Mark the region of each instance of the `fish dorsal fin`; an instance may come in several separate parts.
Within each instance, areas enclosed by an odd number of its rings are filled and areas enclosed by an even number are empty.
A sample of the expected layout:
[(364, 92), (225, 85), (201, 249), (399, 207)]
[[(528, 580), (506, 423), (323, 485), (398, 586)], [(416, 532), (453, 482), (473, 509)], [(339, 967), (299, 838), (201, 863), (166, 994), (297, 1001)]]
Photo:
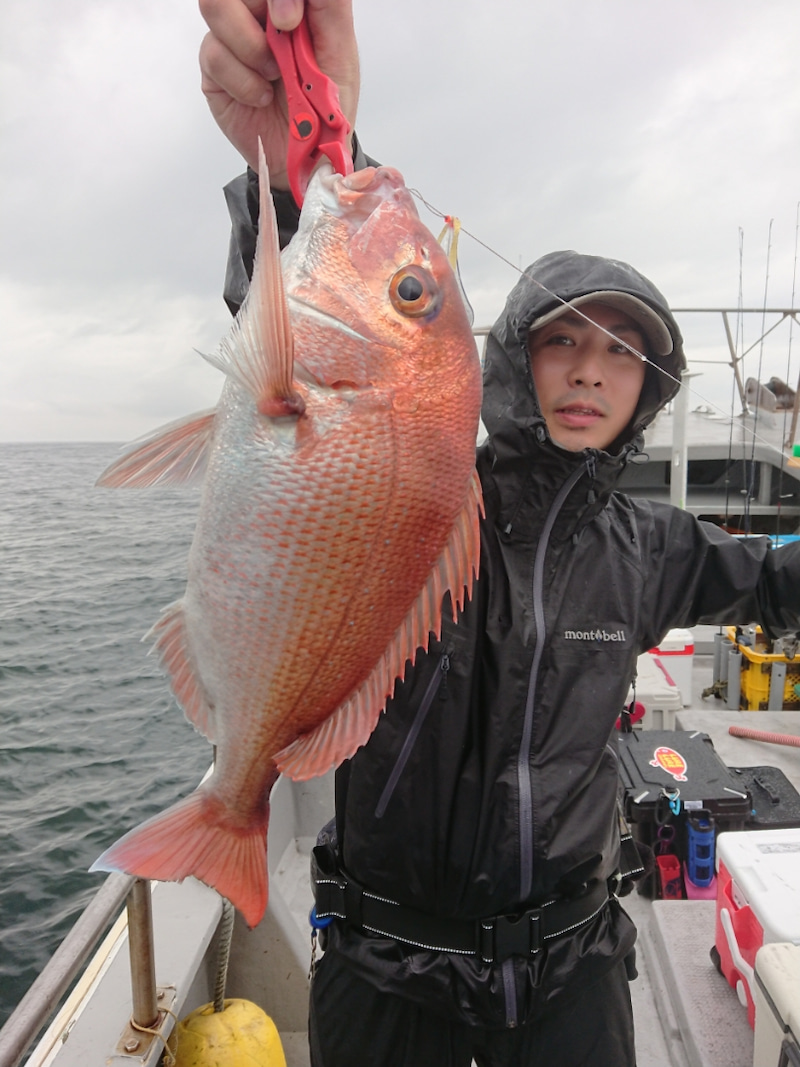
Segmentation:
[(164, 668), (170, 677), (171, 687), (176, 698), (187, 718), (202, 735), (212, 744), (216, 743), (214, 714), (188, 654), (183, 601), (177, 601), (165, 608), (160, 618), (142, 640), (155, 639), (154, 647)]
[(197, 413), (167, 425), (141, 439), (103, 472), (96, 484), (103, 487), (116, 488), (145, 488), (156, 485), (167, 486), (192, 484), (202, 480), (207, 464), (208, 448), (213, 429), (215, 410)]
[(242, 385), (253, 397), (261, 414), (275, 417), (302, 414), (305, 404), (293, 384), (294, 361), (292, 332), (280, 263), (280, 250), (277, 224), (263, 147), (259, 140), (259, 230), (252, 281), (247, 295), (227, 337), (223, 340), (217, 353), (205, 358)]
[(427, 647), (430, 633), (441, 636), (442, 599), (450, 591), (454, 618), (471, 594), (473, 578), (478, 572), (480, 549), (479, 515), (482, 511), (482, 495), (478, 475), (474, 473), (466, 501), (454, 524), (449, 540), (415, 602), (383, 655), (361, 687), (343, 704), (317, 727), (280, 751), (274, 758), (280, 772), (295, 780), (303, 780), (323, 774), (354, 754), (368, 739), (388, 698), (393, 691), (396, 678), (403, 676), (406, 661), (413, 660), (418, 647)]

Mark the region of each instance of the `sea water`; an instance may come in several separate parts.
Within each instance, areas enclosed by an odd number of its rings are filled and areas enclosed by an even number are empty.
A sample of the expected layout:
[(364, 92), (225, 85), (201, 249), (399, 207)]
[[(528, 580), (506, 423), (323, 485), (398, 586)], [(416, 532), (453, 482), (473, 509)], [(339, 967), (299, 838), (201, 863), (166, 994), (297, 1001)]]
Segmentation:
[(187, 722), (172, 697), (164, 674), (142, 638), (162, 609), (183, 595), (187, 557), (199, 502), (197, 489), (107, 490), (94, 485), (99, 474), (119, 453), (119, 444), (0, 444), (0, 1026), (13, 1009), (105, 878), (104, 874), (88, 874), (88, 867), (119, 835), (192, 790), (211, 761), (211, 747)]

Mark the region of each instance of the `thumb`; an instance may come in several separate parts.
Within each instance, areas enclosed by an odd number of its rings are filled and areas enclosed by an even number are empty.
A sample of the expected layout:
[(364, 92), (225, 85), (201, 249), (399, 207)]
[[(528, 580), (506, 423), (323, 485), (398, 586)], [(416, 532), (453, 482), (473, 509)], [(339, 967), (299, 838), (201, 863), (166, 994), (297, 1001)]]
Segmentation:
[[(360, 85), (359, 59), (353, 19), (352, 0), (308, 0), (306, 11), (317, 63), (322, 71), (336, 83), (339, 89), (341, 107), (352, 127), (355, 121)], [(284, 0), (288, 4), (295, 0)]]

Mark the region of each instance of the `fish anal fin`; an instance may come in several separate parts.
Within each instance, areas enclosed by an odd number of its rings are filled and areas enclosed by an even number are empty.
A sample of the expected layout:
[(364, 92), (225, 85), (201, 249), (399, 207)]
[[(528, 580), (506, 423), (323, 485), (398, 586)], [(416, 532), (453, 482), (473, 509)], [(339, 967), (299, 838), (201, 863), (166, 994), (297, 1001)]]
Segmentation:
[(191, 875), (214, 888), (233, 903), (251, 928), (258, 924), (266, 908), (268, 896), (266, 845), (269, 805), (265, 803), (262, 817), (245, 826), (235, 822), (221, 802), (201, 785), (193, 794), (127, 833), (101, 855), (91, 867), (91, 871), (118, 871), (149, 879), (180, 882)]
[(165, 608), (161, 617), (150, 630), (144, 639), (155, 638), (154, 647), (162, 664), (169, 676), (173, 693), (188, 719), (212, 744), (216, 742), (213, 711), (197, 674), (188, 650), (183, 603), (178, 601)]
[(169, 424), (135, 443), (124, 455), (109, 466), (96, 482), (97, 486), (113, 488), (145, 488), (156, 485), (167, 486), (192, 484), (202, 479), (206, 468), (209, 443), (213, 429), (215, 410), (197, 413)]
[(465, 502), (454, 524), (448, 541), (420, 594), (378, 663), (361, 687), (315, 729), (297, 739), (273, 757), (279, 770), (293, 780), (304, 780), (321, 775), (351, 756), (367, 741), (394, 686), (396, 678), (403, 676), (406, 662), (413, 659), (418, 648), (428, 646), (430, 633), (441, 635), (442, 599), (450, 591), (454, 616), (471, 594), (473, 581), (478, 572), (480, 553), (479, 517), (482, 512), (482, 495), (478, 475), (474, 473)]

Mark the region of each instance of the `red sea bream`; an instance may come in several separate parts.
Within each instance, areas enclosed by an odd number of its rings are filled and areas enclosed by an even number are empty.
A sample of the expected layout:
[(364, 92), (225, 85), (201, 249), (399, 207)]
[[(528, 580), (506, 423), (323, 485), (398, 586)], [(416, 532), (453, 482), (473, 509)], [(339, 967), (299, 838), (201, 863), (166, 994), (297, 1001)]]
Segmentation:
[(442, 598), (449, 590), (455, 610), (469, 593), (478, 566), (480, 491), (473, 463), (481, 396), (479, 361), (466, 312), (446, 256), (420, 220), (398, 171), (371, 167), (343, 178), (320, 166), (308, 190), (298, 233), (280, 257), (267, 175), (262, 158), (259, 245), (250, 293), (213, 361), (227, 375), (218, 408), (169, 426), (133, 448), (102, 475), (100, 485), (141, 487), (203, 477), (200, 511), (189, 559), (186, 593), (154, 625), (155, 644), (177, 699), (192, 723), (217, 747), (213, 774), (187, 798), (123, 836), (92, 867), (170, 881), (194, 875), (233, 901), (251, 927), (261, 919), (267, 902), (266, 843), (270, 791), (280, 772), (301, 780), (324, 773), (365, 744), (404, 666), (440, 627)]

